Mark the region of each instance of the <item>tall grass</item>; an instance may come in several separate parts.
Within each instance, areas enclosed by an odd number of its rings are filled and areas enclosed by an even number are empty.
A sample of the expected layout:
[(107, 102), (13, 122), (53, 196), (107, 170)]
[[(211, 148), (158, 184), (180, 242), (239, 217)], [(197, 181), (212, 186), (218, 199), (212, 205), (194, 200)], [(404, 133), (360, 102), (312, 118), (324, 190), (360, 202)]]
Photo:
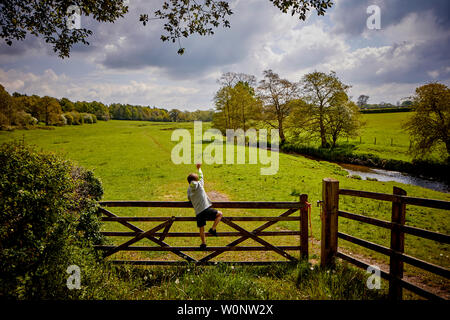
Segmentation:
[(366, 284), (369, 275), (360, 270), (345, 264), (338, 264), (334, 270), (323, 270), (304, 261), (297, 264), (290, 263), (267, 266), (237, 266), (221, 264), (214, 266), (196, 266), (192, 265), (173, 267), (141, 267), (121, 269), (119, 272), (123, 279), (140, 279), (139, 290), (146, 291), (150, 299), (191, 300), (264, 300), (268, 299), (277, 300), (311, 300), (343, 300), (382, 299), (386, 298), (386, 288), (370, 290)]

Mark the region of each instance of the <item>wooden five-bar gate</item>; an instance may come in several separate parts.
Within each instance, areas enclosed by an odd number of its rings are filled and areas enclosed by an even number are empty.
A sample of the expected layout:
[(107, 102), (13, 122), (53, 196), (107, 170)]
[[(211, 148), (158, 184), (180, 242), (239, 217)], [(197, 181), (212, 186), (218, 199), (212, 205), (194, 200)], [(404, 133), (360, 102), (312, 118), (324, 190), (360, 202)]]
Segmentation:
[[(101, 201), (99, 211), (103, 214), (102, 221), (115, 221), (131, 230), (127, 232), (103, 232), (104, 236), (117, 237), (131, 237), (133, 238), (117, 246), (100, 245), (95, 247), (105, 251), (105, 257), (110, 256), (120, 251), (165, 251), (174, 253), (183, 259), (178, 261), (132, 260), (113, 260), (113, 263), (143, 265), (173, 265), (191, 263), (204, 265), (215, 264), (210, 260), (225, 252), (232, 251), (273, 251), (282, 256), (285, 260), (277, 261), (221, 261), (221, 263), (246, 264), (265, 264), (285, 262), (298, 262), (298, 258), (288, 253), (287, 251), (299, 251), (301, 259), (308, 259), (308, 195), (301, 195), (299, 202), (213, 202), (213, 208), (244, 209), (286, 209), (281, 215), (269, 217), (265, 216), (245, 217), (224, 216), (221, 221), (235, 230), (234, 232), (218, 232), (219, 237), (240, 237), (225, 246), (201, 248), (192, 246), (174, 247), (163, 240), (172, 237), (199, 237), (199, 232), (170, 232), (171, 225), (177, 222), (188, 222), (192, 223), (197, 220), (194, 216), (188, 217), (148, 217), (119, 217), (107, 209), (114, 207), (147, 207), (180, 208), (192, 208), (191, 202), (157, 201)], [(300, 236), (299, 246), (280, 246), (274, 245), (262, 238), (264, 236)], [(299, 231), (263, 231), (280, 221), (299, 221)], [(238, 221), (267, 221), (254, 230), (249, 231), (234, 222)], [(131, 223), (133, 222), (161, 222), (157, 225), (148, 230), (144, 230)], [(185, 253), (192, 251), (208, 251), (207, 255), (198, 260)], [(153, 242), (157, 246), (131, 246), (144, 238)], [(262, 246), (237, 246), (249, 238), (257, 242)], [(296, 211), (300, 214), (293, 215)]]
[[(221, 263), (250, 264), (267, 264), (285, 262), (296, 262), (300, 259), (286, 252), (297, 250), (301, 259), (308, 259), (308, 212), (310, 208), (307, 195), (303, 194), (298, 202), (214, 202), (212, 207), (234, 209), (283, 209), (287, 211), (278, 216), (236, 217), (227, 215), (222, 218), (222, 222), (234, 229), (234, 232), (218, 232), (219, 237), (240, 237), (224, 246), (203, 248), (186, 246), (182, 247), (171, 246), (163, 240), (170, 237), (199, 237), (198, 232), (170, 232), (171, 225), (176, 222), (194, 222), (196, 217), (120, 217), (109, 211), (109, 207), (144, 207), (193, 208), (189, 202), (144, 201), (101, 201), (99, 211), (104, 214), (103, 221), (115, 221), (130, 229), (130, 232), (103, 232), (105, 236), (120, 237), (132, 237), (132, 239), (116, 246), (96, 246), (108, 256), (120, 251), (169, 251), (184, 259), (177, 261), (134, 260), (113, 260), (113, 262), (123, 264), (127, 263), (140, 265), (172, 265), (190, 263), (205, 265), (215, 264), (212, 259), (227, 251), (274, 251), (285, 259), (281, 261), (221, 261)], [(323, 180), (322, 195), (321, 226), (321, 266), (325, 268), (333, 267), (337, 257), (367, 270), (370, 265), (338, 250), (338, 239), (342, 239), (385, 255), (389, 256), (389, 273), (380, 269), (380, 275), (389, 281), (389, 297), (393, 300), (402, 299), (402, 289), (404, 288), (426, 298), (433, 299), (442, 298), (402, 278), (405, 263), (449, 279), (450, 273), (449, 269), (413, 257), (404, 253), (404, 235), (409, 234), (443, 243), (450, 244), (450, 235), (443, 234), (405, 225), (406, 205), (411, 205), (450, 210), (450, 202), (446, 201), (409, 197), (404, 190), (394, 187), (393, 194), (388, 194), (339, 188), (339, 181), (327, 178)], [(391, 221), (387, 221), (339, 210), (339, 200), (341, 196), (359, 197), (391, 202), (392, 206)], [(390, 230), (390, 248), (337, 231), (339, 218), (354, 220)], [(274, 245), (261, 238), (263, 236), (300, 236), (299, 246), (286, 246)], [(263, 231), (279, 221), (299, 221), (299, 231)], [(267, 221), (256, 229), (249, 231), (235, 223), (239, 221)], [(144, 231), (130, 222), (160, 222), (160, 225)], [(206, 251), (211, 252), (198, 260), (185, 253), (191, 251)], [(131, 246), (142, 239), (148, 239), (158, 246)], [(238, 246), (248, 238), (258, 242), (262, 246)], [(299, 215), (292, 215), (298, 211)]]

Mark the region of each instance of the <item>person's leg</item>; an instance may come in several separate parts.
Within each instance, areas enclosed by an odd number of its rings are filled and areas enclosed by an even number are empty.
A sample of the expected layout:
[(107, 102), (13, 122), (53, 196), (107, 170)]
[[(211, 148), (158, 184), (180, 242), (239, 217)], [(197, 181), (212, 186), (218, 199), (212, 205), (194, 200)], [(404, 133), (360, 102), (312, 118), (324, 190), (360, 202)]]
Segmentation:
[(213, 224), (212, 229), (215, 230), (216, 230), (216, 228), (218, 224), (222, 218), (223, 215), (221, 211), (218, 211), (216, 215), (216, 217)]
[(199, 228), (200, 237), (202, 242), (202, 244), (206, 244), (205, 237), (204, 226), (203, 226)]

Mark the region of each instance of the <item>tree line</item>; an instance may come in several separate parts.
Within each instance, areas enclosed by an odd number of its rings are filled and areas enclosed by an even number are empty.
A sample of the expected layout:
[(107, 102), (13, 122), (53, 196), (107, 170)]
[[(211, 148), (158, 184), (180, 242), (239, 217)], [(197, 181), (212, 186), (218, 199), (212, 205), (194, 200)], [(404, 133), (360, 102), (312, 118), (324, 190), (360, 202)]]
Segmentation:
[(95, 123), (99, 120), (103, 121), (107, 121), (111, 119), (124, 120), (158, 121), (165, 122), (179, 122), (199, 120), (204, 121), (212, 121), (213, 110), (182, 111), (177, 109), (167, 110), (163, 108), (114, 103), (109, 106), (97, 101), (88, 102), (84, 101), (78, 101), (74, 102), (66, 98), (59, 99), (47, 96), (42, 97), (35, 95), (30, 96), (22, 94), (16, 92), (10, 95), (1, 84), (0, 87), (0, 130), (11, 130), (17, 128), (28, 128), (36, 126), (40, 124), (47, 126), (80, 125), (87, 123)]
[(309, 73), (296, 82), (283, 78), (271, 70), (265, 70), (263, 79), (257, 82), (255, 76), (239, 73), (230, 72), (223, 74), (218, 81), (221, 86), (214, 98), (216, 109), (213, 119), (213, 126), (221, 130), (241, 128), (245, 130), (250, 126), (255, 127), (266, 127), (278, 129), (280, 137), (280, 143), (284, 144), (289, 137), (297, 137), (301, 136), (305, 139), (319, 138), (321, 142), (321, 147), (334, 147), (338, 138), (342, 136), (355, 137), (362, 124), (358, 106), (349, 99), (348, 92), (349, 86), (341, 82), (333, 71), (328, 74), (321, 72)]
[[(361, 112), (367, 106), (368, 96), (362, 95), (354, 103), (348, 93), (351, 86), (343, 83), (333, 71), (327, 73), (315, 71), (307, 74), (297, 81), (291, 81), (281, 77), (270, 69), (263, 72), (263, 79), (258, 82), (255, 76), (241, 73), (229, 72), (222, 75), (218, 80), (220, 87), (214, 97), (216, 111), (213, 117), (213, 126), (223, 132), (227, 129), (235, 129), (242, 128), (245, 132), (249, 127), (258, 128), (278, 128), (281, 148), (287, 142), (307, 142), (313, 140), (320, 141), (320, 147), (332, 149), (336, 147), (338, 139), (343, 137), (351, 138), (357, 136), (364, 123), (361, 117)], [(423, 159), (435, 151), (439, 153), (444, 161), (448, 161), (450, 153), (450, 90), (446, 85), (434, 82), (418, 87), (414, 96), (402, 99), (401, 106), (415, 111), (409, 120), (403, 125), (403, 129), (409, 133), (411, 141), (410, 151), (415, 159)], [(383, 107), (390, 107), (384, 103)]]

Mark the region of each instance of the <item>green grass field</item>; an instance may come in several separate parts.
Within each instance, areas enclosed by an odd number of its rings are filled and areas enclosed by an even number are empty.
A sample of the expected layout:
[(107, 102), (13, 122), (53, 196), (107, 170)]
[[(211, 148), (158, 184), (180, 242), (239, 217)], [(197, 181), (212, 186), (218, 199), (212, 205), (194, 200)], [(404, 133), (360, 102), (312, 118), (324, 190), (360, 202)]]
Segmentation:
[[(408, 161), (412, 160), (411, 156), (408, 151), (410, 144), (410, 139), (408, 133), (403, 130), (402, 126), (411, 116), (413, 112), (401, 112), (397, 113), (365, 114), (361, 115), (365, 125), (361, 130), (361, 144), (360, 142), (360, 138), (350, 139), (349, 142), (355, 144), (356, 148), (353, 152), (357, 153), (369, 153), (377, 155), (382, 158)], [(343, 142), (347, 140), (342, 139)]]
[[(362, 114), (361, 119), (364, 123), (357, 137), (347, 139), (346, 137), (339, 138), (337, 142), (338, 148), (343, 148), (355, 154), (372, 154), (384, 159), (390, 159), (406, 161), (408, 162), (413, 159), (409, 151), (410, 143), (410, 138), (408, 133), (403, 128), (403, 126), (413, 114), (413, 112), (399, 112), (396, 113)], [(439, 162), (443, 160), (441, 156), (437, 151), (430, 155), (430, 159)], [(320, 141), (309, 141), (309, 146), (320, 146)]]
[[(193, 129), (192, 123), (178, 124), (112, 120), (91, 125), (58, 127), (54, 130), (19, 130), (12, 132), (0, 132), (0, 143), (16, 139), (35, 145), (40, 149), (56, 152), (95, 172), (101, 178), (105, 192), (103, 200), (153, 200), (186, 201), (187, 174), (195, 170), (194, 165), (174, 165), (171, 160), (171, 151), (176, 142), (170, 141), (173, 129), (180, 128)], [(297, 201), (300, 193), (307, 193), (312, 204), (321, 199), (322, 178), (331, 177), (338, 179), (342, 188), (391, 193), (394, 185), (403, 188), (411, 196), (439, 199), (450, 201), (450, 194), (442, 193), (419, 187), (390, 182), (357, 180), (346, 177), (346, 172), (336, 165), (328, 162), (311, 160), (301, 156), (280, 154), (280, 167), (278, 173), (272, 176), (261, 176), (259, 170), (261, 165), (246, 164), (240, 165), (203, 165), (207, 190), (231, 201)], [(449, 246), (407, 235), (405, 253), (446, 267), (450, 267)], [(407, 225), (449, 234), (448, 213), (442, 210), (413, 207), (407, 207)], [(340, 209), (389, 221), (391, 208), (389, 203), (369, 200), (341, 197)], [(387, 231), (340, 218), (340, 231), (389, 247), (390, 238)], [(170, 209), (112, 208), (113, 213), (124, 216), (146, 215), (159, 216), (194, 216), (193, 209)], [(279, 260), (275, 253), (239, 252), (230, 252), (220, 256), (220, 260), (247, 260), (270, 259)], [(279, 215), (281, 211), (259, 210), (224, 210), (224, 215)], [(171, 260), (178, 257), (160, 254), (135, 252), (117, 254), (131, 258), (154, 258)], [(312, 212), (313, 236), (320, 241), (320, 224), (319, 209), (314, 204)], [(200, 240), (196, 238), (169, 238), (165, 240), (172, 245), (199, 245)], [(298, 245), (298, 237), (272, 237), (269, 241), (281, 245)], [(195, 223), (175, 223), (172, 231), (197, 232)], [(225, 245), (234, 238), (207, 238), (209, 246)], [(298, 223), (282, 222), (269, 229), (274, 230), (278, 228), (298, 230)], [(116, 223), (105, 223), (104, 230), (113, 231), (130, 231)], [(341, 240), (338, 245), (358, 253), (369, 253)], [(319, 244), (312, 242), (312, 261), (317, 263)], [(259, 226), (257, 222), (241, 222), (242, 226), (249, 229)], [(136, 223), (141, 228), (150, 230), (151, 223)], [(434, 281), (447, 286), (446, 280), (430, 277)], [(392, 132), (398, 140), (403, 139), (393, 126)], [(374, 121), (372, 128), (367, 134), (377, 135)], [(219, 231), (232, 231), (223, 225), (219, 225)], [(373, 253), (374, 258), (386, 261), (383, 257)], [(251, 241), (246, 241), (242, 245), (258, 245)], [(390, 131), (380, 130), (388, 138)], [(417, 270), (407, 267), (406, 271), (412, 273)], [(406, 117), (403, 113), (394, 116)], [(137, 245), (146, 245), (144, 241)], [(124, 238), (115, 240), (123, 242)], [(193, 257), (199, 257), (203, 254), (198, 254)], [(380, 115), (366, 115), (372, 117)], [(291, 253), (298, 256), (297, 252)]]

